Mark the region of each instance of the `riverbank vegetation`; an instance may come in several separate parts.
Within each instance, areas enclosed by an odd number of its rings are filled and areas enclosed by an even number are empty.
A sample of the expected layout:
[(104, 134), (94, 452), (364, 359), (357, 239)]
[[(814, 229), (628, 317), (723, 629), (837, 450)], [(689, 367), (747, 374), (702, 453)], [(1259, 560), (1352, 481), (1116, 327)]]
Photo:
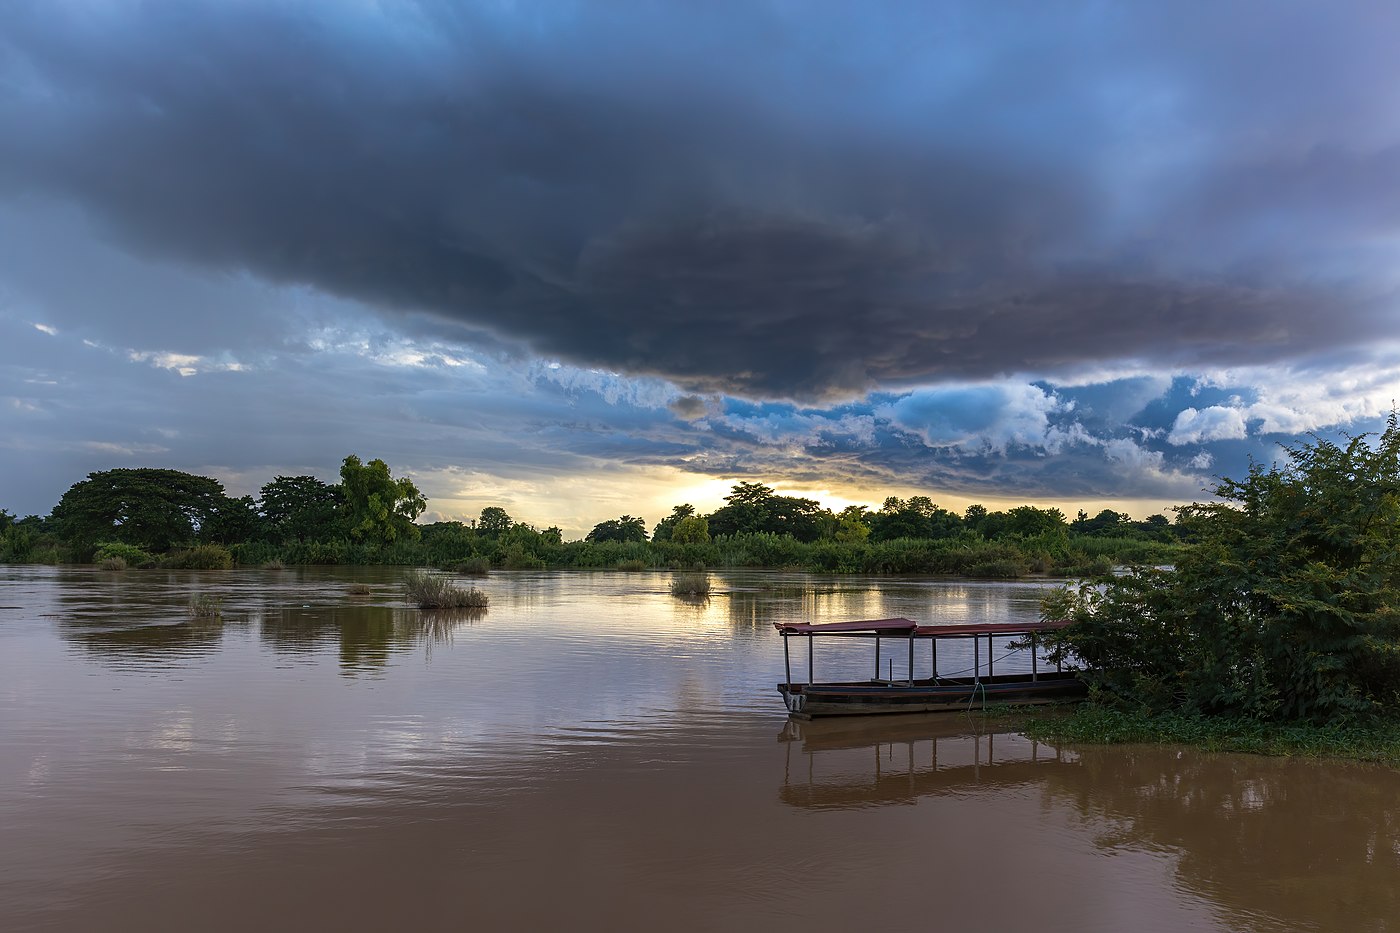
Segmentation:
[(1090, 744), (1171, 744), (1192, 746), (1206, 751), (1316, 758), (1339, 758), (1377, 762), (1400, 766), (1400, 719), (1373, 718), (1369, 720), (1352, 719), (1329, 723), (1277, 722), (1239, 716), (1211, 716), (1175, 711), (1161, 713), (1089, 703), (1066, 715), (1032, 715), (1016, 722), (1016, 727), (1037, 740)]
[(350, 456), (342, 463), (340, 484), (329, 484), (311, 476), (275, 477), (254, 496), (229, 497), (217, 480), (163, 469), (118, 469), (94, 473), (68, 490), (49, 516), (18, 519), (0, 511), (0, 563), (94, 563), (120, 557), (128, 568), (158, 567), (196, 569), (317, 564), (431, 566), (477, 576), (492, 570), (607, 569), (775, 568), (826, 573), (899, 574), (1015, 578), (1034, 574), (1101, 576), (1122, 565), (1171, 563), (1181, 543), (1185, 530), (1159, 514), (1140, 522), (1108, 509), (1069, 520), (1057, 510), (1027, 505), (997, 512), (975, 504), (960, 514), (941, 508), (927, 497), (887, 498), (878, 510), (856, 505), (835, 513), (813, 500), (781, 495), (761, 483), (736, 483), (724, 506), (705, 516), (683, 503), (649, 529), (643, 517), (625, 515), (599, 523), (582, 540), (565, 541), (559, 527), (539, 528), (513, 519), (502, 507), (486, 507), (475, 521), (416, 524), (428, 502), (408, 478), (395, 478), (386, 463)]
[(1395, 761), (1400, 740), (1400, 426), (1394, 413), (1382, 435), (1350, 438), (1344, 446), (1324, 440), (1288, 448), (1287, 464), (1268, 468), (1256, 464), (1243, 480), (1222, 480), (1215, 490), (1221, 501), (1178, 510), (1189, 537), (1171, 568), (1142, 569), (1098, 584), (1060, 589), (1044, 602), (1045, 616), (1075, 622), (1050, 638), (1051, 656), (1077, 669), (1090, 685), (1092, 703), (1068, 719), (1042, 727), (1047, 734), (1098, 741), (1182, 741), (1219, 749), (1301, 751)]

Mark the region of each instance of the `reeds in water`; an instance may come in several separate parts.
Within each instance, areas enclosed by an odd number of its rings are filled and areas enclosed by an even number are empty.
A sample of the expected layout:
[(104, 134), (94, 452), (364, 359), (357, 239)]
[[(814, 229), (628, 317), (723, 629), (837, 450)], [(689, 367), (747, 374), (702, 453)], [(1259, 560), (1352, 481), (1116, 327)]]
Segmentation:
[(349, 595), (360, 596), (372, 595), (372, 587), (366, 583), (360, 582), (349, 585)]
[(444, 576), (417, 571), (412, 571), (405, 576), (404, 584), (406, 597), (421, 609), (486, 609), (489, 602), (488, 595), (473, 586), (465, 589), (457, 586)]
[(222, 614), (222, 605), (225, 597), (209, 594), (201, 594), (192, 597), (188, 605), (188, 613), (191, 618), (202, 619), (219, 618)]
[(673, 596), (685, 599), (703, 599), (708, 597), (711, 591), (710, 579), (707, 573), (683, 572), (675, 575), (670, 582), (670, 591)]

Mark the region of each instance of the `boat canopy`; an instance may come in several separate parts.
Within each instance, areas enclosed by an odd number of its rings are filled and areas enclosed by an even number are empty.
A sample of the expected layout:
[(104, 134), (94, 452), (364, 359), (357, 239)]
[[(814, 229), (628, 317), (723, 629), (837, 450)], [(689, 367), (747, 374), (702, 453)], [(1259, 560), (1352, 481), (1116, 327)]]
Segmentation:
[(1028, 634), (1063, 628), (1070, 624), (1070, 620), (1058, 620), (1015, 623), (979, 623), (944, 625), (923, 625), (906, 618), (885, 619), (828, 623), (774, 623), (776, 629), (783, 635), (859, 634), (930, 638), (942, 637), (1008, 635)]

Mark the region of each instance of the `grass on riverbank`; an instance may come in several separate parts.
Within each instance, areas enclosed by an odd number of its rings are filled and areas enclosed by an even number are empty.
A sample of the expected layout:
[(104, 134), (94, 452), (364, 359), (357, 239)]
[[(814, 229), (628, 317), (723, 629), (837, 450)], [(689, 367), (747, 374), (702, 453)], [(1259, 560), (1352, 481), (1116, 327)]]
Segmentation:
[(1071, 743), (1100, 744), (1144, 743), (1185, 745), (1212, 752), (1234, 752), (1274, 756), (1352, 759), (1400, 766), (1400, 722), (1353, 723), (1325, 725), (1261, 722), (1256, 720), (1194, 716), (1178, 713), (1149, 714), (1128, 712), (1086, 703), (1066, 715), (1029, 715), (1020, 726), (1032, 739)]

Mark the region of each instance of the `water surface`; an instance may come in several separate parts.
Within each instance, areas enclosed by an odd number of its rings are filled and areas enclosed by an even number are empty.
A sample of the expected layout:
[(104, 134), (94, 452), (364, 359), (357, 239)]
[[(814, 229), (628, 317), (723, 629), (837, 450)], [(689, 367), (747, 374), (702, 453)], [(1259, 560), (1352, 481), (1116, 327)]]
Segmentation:
[[(397, 569), (178, 572), (0, 567), (0, 929), (215, 930), (291, 927), (478, 929), (580, 928), (706, 930), (1037, 926), (1049, 930), (1400, 930), (1400, 772), (1382, 767), (1201, 754), (1170, 748), (1060, 748), (989, 731), (975, 713), (789, 723), (773, 685), (783, 676), (782, 646), (771, 622), (905, 616), (934, 623), (1034, 619), (1044, 585), (715, 573), (715, 596), (700, 604), (670, 598), (664, 573), (498, 573), (478, 583), (493, 600), (481, 616), (430, 616), (402, 604)], [(818, 650), (818, 674), (868, 676), (869, 644)], [(186, 606), (200, 592), (225, 597), (221, 620), (190, 620)], [(369, 583), (370, 596), (351, 596), (351, 583)], [(959, 662), (940, 651), (943, 673)]]

